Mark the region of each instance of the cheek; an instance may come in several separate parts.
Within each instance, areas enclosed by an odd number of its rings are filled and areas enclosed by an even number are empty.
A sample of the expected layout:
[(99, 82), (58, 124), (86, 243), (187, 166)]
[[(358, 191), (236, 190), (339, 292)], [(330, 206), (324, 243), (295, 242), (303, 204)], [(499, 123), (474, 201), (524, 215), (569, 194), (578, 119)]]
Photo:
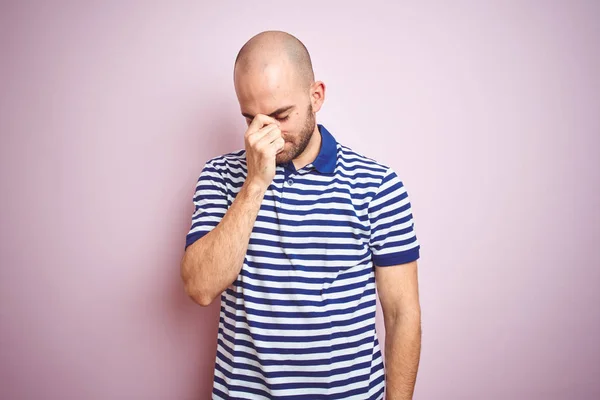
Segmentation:
[(293, 142), (295, 138), (302, 130), (304, 126), (304, 121), (301, 116), (299, 112), (295, 112), (290, 115), (288, 119), (284, 121), (280, 121), (280, 128), (282, 132), (282, 135), (286, 141), (290, 141)]

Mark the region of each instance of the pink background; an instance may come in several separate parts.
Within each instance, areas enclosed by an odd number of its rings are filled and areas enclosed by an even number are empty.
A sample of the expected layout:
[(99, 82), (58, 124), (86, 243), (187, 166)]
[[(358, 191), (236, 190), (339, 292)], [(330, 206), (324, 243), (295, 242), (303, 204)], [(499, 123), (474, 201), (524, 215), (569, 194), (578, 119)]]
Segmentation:
[(301, 38), (312, 53), (316, 75), (327, 84), (327, 99), (318, 119), (343, 143), (396, 169), (412, 197), (417, 234), (422, 245), (420, 282), (423, 316), (423, 349), (415, 399), (600, 399), (600, 1), (394, 2), (201, 2), (197, 1), (109, 2), (39, 2), (2, 2), (0, 10), (0, 324), (0, 399), (205, 399), (210, 396), (219, 304), (202, 309), (184, 295), (178, 269), (192, 210), (191, 198), (197, 177), (207, 158), (243, 147), (244, 124), (232, 86), (232, 65), (239, 47), (254, 34), (266, 29), (285, 29)]

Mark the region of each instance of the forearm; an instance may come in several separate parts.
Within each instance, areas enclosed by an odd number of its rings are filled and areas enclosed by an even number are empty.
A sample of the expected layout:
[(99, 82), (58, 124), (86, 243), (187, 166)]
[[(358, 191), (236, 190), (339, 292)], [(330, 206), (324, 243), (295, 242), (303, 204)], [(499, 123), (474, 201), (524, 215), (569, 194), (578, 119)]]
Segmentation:
[(385, 321), (386, 330), (385, 351), (386, 377), (386, 400), (407, 400), (412, 399), (416, 380), (420, 357), (421, 342), (420, 313), (415, 312), (410, 315), (402, 315), (390, 320)]
[(186, 291), (190, 297), (200, 305), (208, 305), (230, 285), (237, 277), (242, 267), (250, 236), (264, 196), (265, 190), (258, 186), (246, 181), (230, 207), (215, 228), (187, 248), (181, 263), (181, 272)]

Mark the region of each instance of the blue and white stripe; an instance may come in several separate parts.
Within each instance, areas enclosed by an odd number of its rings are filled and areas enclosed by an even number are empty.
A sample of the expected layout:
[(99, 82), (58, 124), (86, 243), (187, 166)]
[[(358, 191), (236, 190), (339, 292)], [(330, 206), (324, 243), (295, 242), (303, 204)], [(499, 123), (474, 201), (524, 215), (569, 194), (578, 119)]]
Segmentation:
[[(233, 284), (222, 294), (213, 393), (213, 399), (382, 399), (385, 382), (384, 366), (375, 327), (376, 296), (374, 268), (402, 264), (418, 259), (420, 246), (415, 234), (410, 203), (404, 185), (393, 170), (338, 143), (323, 126), (319, 125), (322, 141), (320, 152), (314, 162), (297, 171), (291, 163), (277, 166), (275, 178), (266, 192), (252, 232), (241, 272)], [(204, 166), (196, 187), (191, 228), (186, 239), (186, 248), (216, 226), (234, 200), (247, 175), (245, 151), (241, 150), (211, 159)]]

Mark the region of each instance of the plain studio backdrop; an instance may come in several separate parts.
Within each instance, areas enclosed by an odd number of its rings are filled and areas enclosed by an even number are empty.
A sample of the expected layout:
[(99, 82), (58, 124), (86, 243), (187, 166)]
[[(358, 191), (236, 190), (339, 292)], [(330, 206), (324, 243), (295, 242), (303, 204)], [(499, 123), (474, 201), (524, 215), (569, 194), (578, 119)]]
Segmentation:
[[(191, 219), (194, 186), (206, 159), (243, 147), (244, 122), (233, 90), (232, 69), (237, 50), (253, 35), (268, 28), (289, 31), (304, 42), (312, 54), (316, 77), (327, 84), (326, 102), (317, 117), (340, 142), (395, 169), (410, 193), (417, 232), (421, 244), (420, 275), (424, 346), (414, 399), (599, 399), (600, 390), (600, 1), (347, 2), (215, 1), (14, 1), (0, 5), (0, 399), (147, 399), (208, 399), (211, 392), (219, 303), (203, 309), (185, 296), (178, 269)], [(383, 318), (378, 308), (378, 331), (383, 341)]]

